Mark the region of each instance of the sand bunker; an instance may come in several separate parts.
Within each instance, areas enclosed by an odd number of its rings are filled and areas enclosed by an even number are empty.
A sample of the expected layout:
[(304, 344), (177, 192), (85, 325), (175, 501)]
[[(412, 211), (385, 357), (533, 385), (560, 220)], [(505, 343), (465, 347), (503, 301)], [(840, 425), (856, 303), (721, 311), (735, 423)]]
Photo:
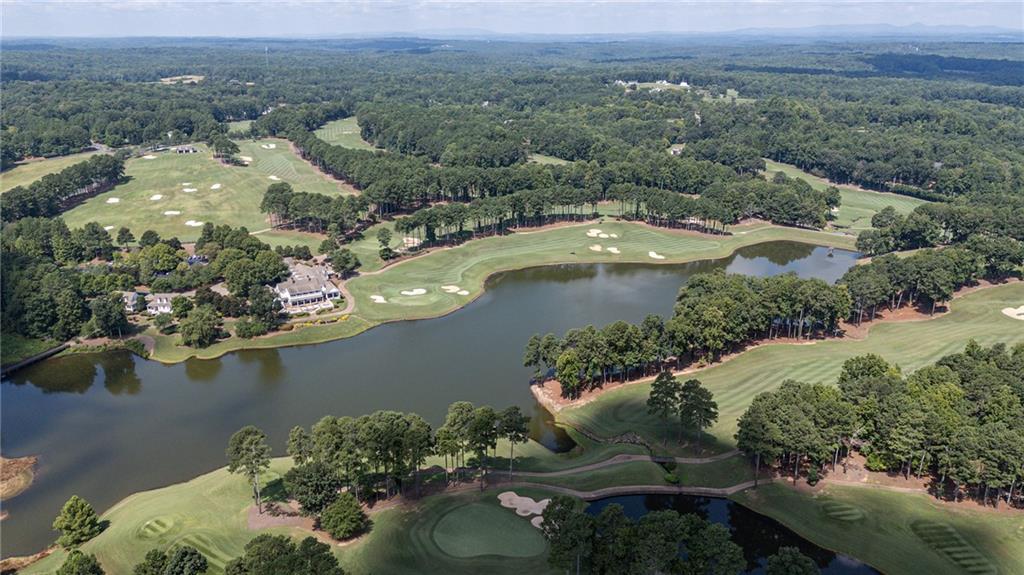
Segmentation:
[(591, 251), (600, 252), (602, 251), (602, 246), (597, 244), (595, 244), (588, 247)]
[(428, 290), (421, 288), (415, 288), (410, 290), (404, 290), (400, 292), (402, 295), (409, 296), (418, 296), (426, 294)]
[(157, 158), (157, 156), (149, 154), (145, 155), (142, 158), (146, 160), (152, 160)]
[(539, 515), (544, 511), (550, 502), (550, 498), (537, 501), (529, 497), (519, 496), (513, 491), (499, 493), (498, 498), (502, 507), (514, 509), (518, 515), (525, 517), (531, 515)]
[(454, 285), (443, 285), (445, 286), (441, 286), (441, 290), (446, 292), (449, 293), (457, 293), (462, 289), (458, 286)]
[(543, 520), (543, 516), (538, 515), (538, 516), (532, 518), (530, 522), (532, 526), (538, 529), (542, 528)]
[(469, 291), (467, 290), (458, 290), (460, 291), (456, 292), (458, 295), (465, 296), (469, 295)]
[(166, 216), (174, 216), (179, 215), (182, 213), (179, 211), (173, 210), (169, 210), (162, 213)]
[(1002, 309), (1002, 313), (1014, 319), (1020, 320), (1024, 321), (1024, 304), (1016, 308), (1010, 308), (1010, 307)]
[(200, 227), (204, 225), (204, 222), (192, 220), (185, 221), (185, 225), (191, 227)]
[(191, 188), (185, 188), (184, 187), (183, 192), (188, 193), (193, 193), (199, 190), (196, 189), (198, 188), (193, 188), (189, 187)]
[(158, 201), (162, 199), (163, 198), (162, 194), (155, 194), (148, 198), (152, 201)]
[(250, 163), (253, 161), (253, 158), (248, 156), (241, 155), (239, 157), (243, 162)]
[(275, 149), (277, 144), (271, 143), (267, 144), (261, 144), (261, 148), (266, 149)]
[(603, 232), (599, 229), (589, 229), (586, 234), (589, 237), (599, 237)]
[(612, 233), (610, 234), (609, 234), (611, 238), (615, 238), (617, 239), (619, 237), (618, 234)]
[(107, 205), (108, 204), (116, 204), (120, 202), (120, 199), (116, 197), (111, 197), (106, 200)]
[(383, 303), (387, 303), (387, 302), (386, 298), (380, 295), (371, 295), (370, 298), (374, 303), (382, 304)]
[(605, 233), (601, 233), (597, 236), (602, 239), (606, 239), (610, 237), (609, 234)]
[(657, 253), (658, 252), (653, 251), (649, 251), (648, 254), (650, 258), (661, 260), (665, 259), (665, 256)]
[(620, 254), (620, 252), (619, 248), (615, 247), (608, 247), (607, 250), (609, 253), (616, 254)]
[(269, 179), (275, 181), (280, 181), (280, 179), (279, 177), (275, 175), (270, 175), (272, 176), (268, 176)]
[(106, 231), (109, 231), (115, 228), (113, 227), (115, 226), (104, 226), (104, 228), (102, 228)]
[(190, 182), (185, 182), (181, 183), (181, 186), (190, 186), (193, 184)]
[(211, 191), (212, 190), (217, 190), (221, 189), (222, 185), (219, 183), (217, 183), (210, 186)]

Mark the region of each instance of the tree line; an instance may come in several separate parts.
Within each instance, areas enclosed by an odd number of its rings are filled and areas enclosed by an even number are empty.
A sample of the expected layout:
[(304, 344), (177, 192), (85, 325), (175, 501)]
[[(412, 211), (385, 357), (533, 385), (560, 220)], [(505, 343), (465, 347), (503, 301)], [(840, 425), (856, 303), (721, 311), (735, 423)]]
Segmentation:
[(121, 158), (106, 154), (98, 154), (82, 162), (70, 166), (55, 174), (46, 175), (26, 187), (18, 186), (3, 193), (2, 218), (4, 222), (11, 222), (27, 217), (52, 217), (67, 209), (71, 202), (104, 191), (124, 178), (124, 163)]
[(956, 500), (970, 496), (987, 505), (1003, 501), (1018, 506), (1024, 502), (1020, 491), (1024, 465), (1024, 344), (1007, 351), (1004, 343), (985, 348), (972, 340), (963, 352), (949, 355), (906, 376), (898, 367), (873, 354), (851, 358), (844, 363), (836, 386), (787, 381), (776, 391), (759, 394), (739, 420), (738, 446), (757, 463), (775, 464), (793, 474), (794, 482), (806, 465), (811, 480), (842, 463), (845, 468), (849, 453), (858, 452), (865, 457), (867, 469), (932, 478), (930, 489), (935, 495)]
[(552, 372), (559, 382), (564, 397), (576, 397), (584, 391), (596, 388), (616, 377), (624, 381), (634, 377), (643, 377), (673, 361), (678, 368), (686, 361), (716, 361), (722, 352), (748, 343), (753, 340), (785, 337), (808, 338), (835, 334), (841, 320), (849, 316), (851, 301), (845, 285), (832, 286), (819, 279), (801, 279), (793, 273), (763, 278), (727, 274), (718, 271), (707, 274), (696, 274), (679, 290), (672, 318), (649, 315), (638, 325), (619, 320), (599, 330), (592, 326), (569, 330), (561, 339), (552, 334), (530, 336), (524, 354), (524, 366), (537, 368), (536, 376), (542, 379)]
[[(682, 514), (674, 510), (649, 511), (635, 521), (627, 516), (623, 507), (615, 503), (604, 506), (599, 513), (590, 513), (575, 498), (561, 495), (552, 498), (544, 512), (541, 530), (550, 547), (548, 562), (553, 567), (566, 572), (615, 575), (624, 573), (697, 575), (739, 573), (751, 568), (744, 556), (743, 548), (734, 541), (728, 528), (691, 513)], [(771, 575), (814, 575), (820, 572), (813, 560), (792, 547), (782, 547), (767, 559), (766, 574)]]

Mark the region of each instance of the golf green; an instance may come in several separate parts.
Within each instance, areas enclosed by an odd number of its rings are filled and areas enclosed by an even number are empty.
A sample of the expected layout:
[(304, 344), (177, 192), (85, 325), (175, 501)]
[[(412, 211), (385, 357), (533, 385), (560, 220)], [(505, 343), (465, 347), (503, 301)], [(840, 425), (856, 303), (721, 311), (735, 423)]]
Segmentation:
[(539, 530), (531, 525), (529, 518), (519, 516), (512, 510), (501, 507), (495, 502), (477, 501), (454, 507), (447, 511), (433, 527), (432, 537), (436, 545), (444, 552), (454, 557), (465, 558), (489, 555), (513, 557), (531, 557), (543, 553), (547, 545)]

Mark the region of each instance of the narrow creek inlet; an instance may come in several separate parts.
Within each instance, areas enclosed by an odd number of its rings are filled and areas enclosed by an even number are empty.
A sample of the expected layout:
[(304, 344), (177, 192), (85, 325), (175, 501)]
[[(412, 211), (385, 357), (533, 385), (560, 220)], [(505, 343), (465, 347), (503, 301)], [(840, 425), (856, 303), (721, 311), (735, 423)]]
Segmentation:
[[(743, 248), (727, 258), (674, 265), (632, 264), (587, 264), (550, 266), (505, 273), (492, 277), (483, 296), (462, 310), (442, 318), (386, 324), (350, 339), (302, 347), (237, 352), (214, 360), (192, 360), (171, 366), (143, 360), (125, 352), (79, 355), (50, 359), (13, 374), (2, 386), (2, 452), (6, 456), (39, 455), (36, 482), (24, 493), (4, 504), (10, 516), (3, 521), (4, 556), (32, 553), (46, 546), (56, 537), (49, 526), (63, 503), (73, 494), (81, 495), (102, 511), (131, 493), (183, 481), (226, 464), (223, 453), (229, 435), (248, 423), (264, 429), (280, 456), (290, 427), (311, 424), (324, 415), (358, 415), (381, 409), (417, 412), (437, 426), (450, 402), (462, 400), (502, 407), (513, 404), (536, 410), (527, 386), (530, 370), (521, 366), (522, 349), (530, 335), (620, 320), (639, 321), (648, 313), (669, 314), (679, 287), (693, 274), (718, 269), (760, 277), (789, 272), (833, 282), (856, 262), (857, 253), (790, 242), (774, 242)], [(533, 436), (553, 448), (560, 441), (545, 425), (536, 424)]]

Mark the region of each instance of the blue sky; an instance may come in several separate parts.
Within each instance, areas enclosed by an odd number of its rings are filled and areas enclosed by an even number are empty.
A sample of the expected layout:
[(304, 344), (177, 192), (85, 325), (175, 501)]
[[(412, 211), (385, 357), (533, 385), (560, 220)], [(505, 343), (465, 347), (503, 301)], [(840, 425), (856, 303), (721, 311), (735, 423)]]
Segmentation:
[(859, 24), (996, 26), (1024, 30), (1024, 2), (869, 2), (849, 0), (826, 2), (794, 1), (785, 2), (771, 1), (722, 2), (700, 1), (678, 2), (569, 0), (559, 1), (496, 1), (356, 0), (347, 2), (294, 0), (222, 0), (218, 2), (186, 0), (57, 1), (45, 0), (2, 0), (2, 32), (4, 36), (310, 36), (374, 35), (392, 32), (411, 33), (442, 30), (481, 30), (509, 34), (570, 34), (662, 32), (717, 32), (747, 28), (774, 28)]

